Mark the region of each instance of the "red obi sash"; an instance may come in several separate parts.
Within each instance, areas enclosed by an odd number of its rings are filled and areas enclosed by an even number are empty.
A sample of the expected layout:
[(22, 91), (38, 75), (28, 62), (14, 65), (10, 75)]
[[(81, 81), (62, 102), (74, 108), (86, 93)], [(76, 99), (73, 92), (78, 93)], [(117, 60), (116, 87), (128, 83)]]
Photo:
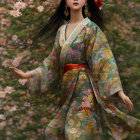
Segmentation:
[(66, 72), (75, 68), (75, 70), (76, 68), (79, 72), (82, 67), (86, 67), (89, 68), (89, 66), (85, 64), (67, 64), (65, 65), (64, 66), (64, 73), (66, 73)]

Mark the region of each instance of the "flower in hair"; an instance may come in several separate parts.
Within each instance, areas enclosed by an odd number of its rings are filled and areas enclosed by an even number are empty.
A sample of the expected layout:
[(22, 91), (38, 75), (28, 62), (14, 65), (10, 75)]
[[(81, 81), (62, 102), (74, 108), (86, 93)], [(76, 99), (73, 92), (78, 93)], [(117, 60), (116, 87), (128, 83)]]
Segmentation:
[(99, 8), (101, 8), (103, 4), (103, 1), (101, 0), (94, 0), (96, 4)]

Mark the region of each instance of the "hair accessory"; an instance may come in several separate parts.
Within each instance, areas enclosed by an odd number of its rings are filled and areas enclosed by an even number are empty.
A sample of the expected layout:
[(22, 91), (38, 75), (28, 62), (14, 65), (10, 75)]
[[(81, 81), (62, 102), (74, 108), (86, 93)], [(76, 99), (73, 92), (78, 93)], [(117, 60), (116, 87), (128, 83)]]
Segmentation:
[(99, 8), (101, 8), (103, 4), (103, 1), (101, 0), (94, 0), (94, 1)]

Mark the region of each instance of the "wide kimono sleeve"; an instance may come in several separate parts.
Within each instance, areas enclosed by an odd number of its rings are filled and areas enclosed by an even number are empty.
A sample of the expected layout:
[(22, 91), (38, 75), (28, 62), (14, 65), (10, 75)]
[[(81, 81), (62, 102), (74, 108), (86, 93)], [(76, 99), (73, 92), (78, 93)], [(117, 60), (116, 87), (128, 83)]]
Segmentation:
[(28, 80), (27, 78), (26, 86), (27, 92), (30, 94), (40, 94), (45, 92), (54, 88), (56, 88), (56, 85), (59, 84), (60, 74), (60, 53), (61, 49), (59, 44), (60, 28), (59, 28), (56, 35), (55, 40), (52, 51), (51, 52), (48, 57), (44, 59), (40, 66), (35, 69), (34, 69), (29, 72), (34, 71), (38, 72), (36, 73), (38, 74)]
[(115, 59), (112, 52), (110, 47), (109, 46), (107, 39), (105, 35), (100, 28), (96, 25), (97, 26), (93, 25), (91, 27), (89, 38), (89, 39), (87, 42), (86, 58), (89, 66), (92, 72), (93, 76), (94, 79), (97, 84), (98, 89), (101, 96), (102, 97), (108, 97), (112, 95), (121, 90), (123, 90), (118, 70)]

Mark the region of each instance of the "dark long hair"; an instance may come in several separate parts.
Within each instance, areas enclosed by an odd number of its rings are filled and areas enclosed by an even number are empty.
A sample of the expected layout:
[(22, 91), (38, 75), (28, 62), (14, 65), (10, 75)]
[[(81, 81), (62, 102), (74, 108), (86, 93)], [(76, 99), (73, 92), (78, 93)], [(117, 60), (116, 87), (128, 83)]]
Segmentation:
[[(63, 23), (64, 25), (64, 21), (66, 21), (70, 20), (70, 14), (69, 14), (68, 18), (67, 16), (66, 18), (64, 14), (65, 8), (66, 3), (65, 0), (61, 0), (61, 1), (58, 7), (55, 12), (48, 21), (46, 25), (40, 30), (39, 31), (33, 38), (34, 41), (43, 36), (44, 35), (45, 35), (45, 39), (51, 38), (55, 36), (58, 29)], [(98, 25), (102, 30), (103, 32), (105, 28), (104, 22), (103, 15), (103, 14), (102, 10), (99, 9), (94, 1), (95, 0), (87, 0), (87, 3), (89, 15), (88, 18)], [(85, 6), (83, 6), (82, 11), (83, 17), (85, 18), (86, 16), (84, 12)], [(70, 9), (68, 6), (68, 9), (69, 13), (70, 13)]]

